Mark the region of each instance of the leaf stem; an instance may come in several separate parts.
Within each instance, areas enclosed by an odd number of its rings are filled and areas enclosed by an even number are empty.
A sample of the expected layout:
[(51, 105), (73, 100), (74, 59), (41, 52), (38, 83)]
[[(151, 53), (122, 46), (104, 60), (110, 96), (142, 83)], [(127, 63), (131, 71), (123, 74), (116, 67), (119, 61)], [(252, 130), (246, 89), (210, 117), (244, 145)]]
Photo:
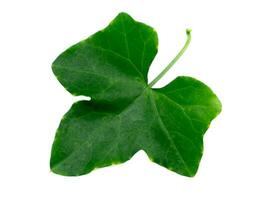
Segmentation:
[(187, 40), (183, 47), (175, 57), (165, 68), (154, 80), (149, 83), (150, 88), (151, 87), (159, 81), (169, 70), (179, 59), (184, 53), (188, 47), (191, 41), (191, 29), (187, 29), (186, 32), (187, 36)]

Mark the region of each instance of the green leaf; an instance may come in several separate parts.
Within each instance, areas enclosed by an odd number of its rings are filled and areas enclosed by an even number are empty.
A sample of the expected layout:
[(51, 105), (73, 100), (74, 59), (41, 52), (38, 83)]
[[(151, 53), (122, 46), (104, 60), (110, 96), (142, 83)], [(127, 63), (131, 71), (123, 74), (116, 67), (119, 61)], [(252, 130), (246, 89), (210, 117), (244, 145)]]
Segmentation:
[(71, 47), (61, 54), (53, 63), (53, 71), (62, 85), (73, 95), (82, 95), (91, 97), (90, 101), (77, 101), (64, 116), (57, 131), (52, 150), (50, 164), (52, 171), (58, 174), (69, 176), (85, 175), (94, 169), (124, 162), (128, 160), (139, 150), (144, 150), (152, 161), (182, 175), (189, 176), (194, 176), (198, 168), (203, 151), (203, 136), (211, 121), (221, 112), (221, 105), (215, 94), (204, 84), (194, 78), (181, 76), (177, 78), (165, 87), (153, 90), (147, 82), (147, 75), (149, 67), (157, 52), (157, 35), (153, 28), (134, 20), (125, 13), (121, 13), (104, 29), (96, 33), (87, 39)]

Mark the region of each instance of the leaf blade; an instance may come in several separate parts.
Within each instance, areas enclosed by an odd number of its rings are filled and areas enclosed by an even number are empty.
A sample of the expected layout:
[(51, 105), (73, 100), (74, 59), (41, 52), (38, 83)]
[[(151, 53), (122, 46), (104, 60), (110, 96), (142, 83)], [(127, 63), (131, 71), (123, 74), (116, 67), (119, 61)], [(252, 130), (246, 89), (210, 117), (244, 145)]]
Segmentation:
[(147, 74), (149, 67), (157, 52), (157, 35), (153, 28), (134, 20), (127, 13), (121, 13), (104, 29), (96, 33), (87, 39), (71, 47), (61, 54), (54, 62), (52, 66), (53, 71), (61, 84), (72, 94), (90, 96), (91, 101), (83, 101), (75, 103), (62, 119), (56, 134), (51, 153), (50, 166), (53, 172), (67, 176), (76, 176), (86, 174), (96, 168), (108, 166), (113, 164), (127, 162), (138, 150), (144, 150), (152, 161), (182, 175), (191, 177), (196, 174), (203, 151), (203, 136), (211, 121), (221, 112), (221, 104), (217, 97), (208, 86), (191, 77), (178, 77), (165, 87), (158, 89), (151, 89), (147, 84)]

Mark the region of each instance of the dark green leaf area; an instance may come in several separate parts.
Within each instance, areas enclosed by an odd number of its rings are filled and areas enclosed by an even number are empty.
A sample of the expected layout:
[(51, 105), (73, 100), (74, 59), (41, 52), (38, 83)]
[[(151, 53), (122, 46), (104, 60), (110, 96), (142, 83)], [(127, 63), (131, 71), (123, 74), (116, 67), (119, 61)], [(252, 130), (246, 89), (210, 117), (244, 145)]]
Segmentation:
[(51, 168), (56, 173), (70, 176), (86, 174), (94, 169), (127, 161), (139, 150), (143, 150), (147, 153), (151, 160), (169, 169), (186, 176), (192, 176), (196, 173), (203, 150), (203, 145), (202, 138), (210, 122), (220, 111), (220, 104), (216, 97), (207, 86), (192, 78), (186, 77), (179, 77), (163, 89), (151, 89), (147, 87), (138, 97), (134, 98), (128, 106), (118, 112), (108, 108), (103, 109), (100, 105), (96, 104), (92, 101), (81, 101), (74, 104), (70, 110), (64, 117), (57, 132), (53, 147), (51, 159)]
[(215, 94), (204, 84), (194, 78), (181, 76), (177, 78), (166, 86), (159, 89), (152, 89), (147, 84), (147, 73), (150, 65), (157, 52), (157, 36), (155, 31), (150, 27), (134, 20), (127, 14), (121, 13), (112, 21), (108, 27), (63, 52), (53, 63), (53, 71), (63, 86), (74, 95), (83, 95), (91, 97), (91, 101), (80, 101), (75, 103), (62, 119), (56, 134), (52, 149), (50, 165), (53, 172), (67, 176), (76, 176), (86, 174), (94, 169), (125, 162), (140, 150), (144, 150), (152, 161), (184, 176), (194, 176), (198, 168), (203, 151), (203, 136), (212, 120), (218, 115), (221, 109), (221, 105)]
[(54, 61), (52, 69), (54, 73), (63, 86), (71, 93), (75, 95), (80, 95), (89, 96), (97, 101), (108, 104), (112, 104), (116, 106), (120, 105), (124, 106), (133, 98), (139, 95), (142, 91), (147, 82), (147, 75), (149, 67), (157, 52), (158, 41), (156, 32), (150, 27), (142, 23), (134, 21), (128, 14), (121, 13), (104, 29), (96, 33), (87, 39), (73, 46), (64, 52)]

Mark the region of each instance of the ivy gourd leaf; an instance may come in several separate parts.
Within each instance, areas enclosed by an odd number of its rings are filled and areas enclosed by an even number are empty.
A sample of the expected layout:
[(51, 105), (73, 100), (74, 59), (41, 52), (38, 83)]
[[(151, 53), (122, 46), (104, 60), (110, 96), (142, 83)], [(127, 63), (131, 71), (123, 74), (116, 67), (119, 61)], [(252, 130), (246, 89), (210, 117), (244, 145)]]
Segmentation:
[[(221, 103), (208, 86), (191, 77), (180, 76), (163, 88), (155, 89), (151, 87), (162, 75), (158, 76), (152, 84), (147, 84), (147, 74), (150, 66), (157, 52), (158, 41), (157, 34), (154, 29), (133, 19), (127, 13), (120, 13), (107, 27), (66, 50), (53, 62), (52, 69), (58, 80), (71, 94), (91, 97), (90, 101), (77, 101), (64, 116), (58, 128), (52, 148), (50, 164), (51, 170), (55, 173), (67, 176), (76, 176), (86, 174), (94, 169), (125, 162), (140, 150), (144, 150), (152, 161), (182, 175), (191, 177), (196, 174), (203, 151), (203, 136), (208, 128), (210, 123), (221, 111)], [(170, 68), (183, 52), (181, 51), (174, 60), (167, 68)]]

